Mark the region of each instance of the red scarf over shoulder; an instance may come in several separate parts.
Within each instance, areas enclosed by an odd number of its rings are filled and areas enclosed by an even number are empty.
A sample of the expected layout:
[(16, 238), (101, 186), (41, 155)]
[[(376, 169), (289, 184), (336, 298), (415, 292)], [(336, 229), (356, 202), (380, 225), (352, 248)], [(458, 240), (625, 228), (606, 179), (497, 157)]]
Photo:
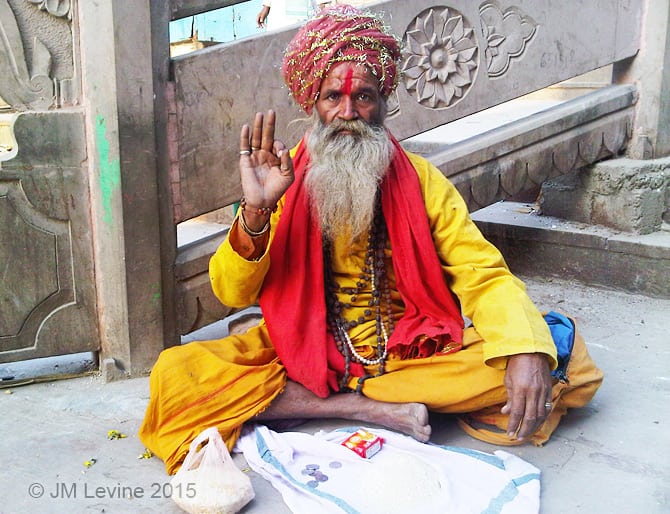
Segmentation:
[[(302, 140), (294, 157), (295, 181), (286, 193), (285, 202), (270, 250), (271, 263), (260, 296), (260, 303), (273, 345), (290, 378), (323, 398), (339, 389), (338, 380), (344, 373), (344, 358), (337, 349), (332, 333), (327, 329), (321, 233), (317, 222), (312, 220), (304, 180), (310, 158)], [(399, 351), (407, 355), (409, 347), (420, 345), (413, 353), (423, 356), (432, 354), (435, 345), (433, 337), (460, 344), (462, 340), (463, 322), (460, 310), (447, 286), (432, 237), (417, 173), (401, 146), (394, 138), (395, 152), (390, 168), (381, 185), (382, 210), (388, 229), (397, 288), (405, 305), (405, 314), (396, 324), (388, 343), (389, 352)], [(361, 364), (352, 363), (350, 373), (362, 377), (365, 373)]]

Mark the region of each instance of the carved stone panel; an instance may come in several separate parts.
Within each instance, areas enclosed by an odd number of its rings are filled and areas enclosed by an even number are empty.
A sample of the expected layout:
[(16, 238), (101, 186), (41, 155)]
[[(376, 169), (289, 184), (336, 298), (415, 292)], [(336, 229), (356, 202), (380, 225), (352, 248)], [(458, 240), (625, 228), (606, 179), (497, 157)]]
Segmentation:
[(463, 98), (473, 81), (478, 65), (478, 49), (473, 28), (468, 25), (462, 14), (454, 9), (444, 7), (428, 9), (422, 12), (412, 21), (405, 35), (406, 58), (402, 68), (407, 90), (421, 104), (430, 108), (446, 107)]
[(0, 297), (0, 338), (3, 352), (29, 348), (33, 345), (41, 326), (55, 309), (65, 308), (73, 304), (74, 296), (71, 245), (68, 222), (50, 219), (34, 209), (26, 197), (19, 181), (0, 182), (0, 240), (2, 247), (0, 254), (0, 265), (2, 269), (2, 293)]
[(14, 158), (0, 163), (0, 362), (96, 350), (99, 346), (89, 213), (88, 179), (82, 164), (86, 159), (82, 113), (58, 111), (19, 114), (11, 126), (20, 147)]
[(54, 106), (71, 105), (76, 101), (77, 90), (75, 81), (72, 22), (71, 18), (72, 8), (71, 0), (0, 0), (0, 97), (12, 110), (46, 109)]
[(517, 59), (522, 56), (526, 48), (538, 29), (538, 24), (529, 16), (517, 7), (510, 7), (504, 10), (495, 1), (490, 1), (481, 5), (479, 10), (480, 14), (482, 31), (485, 39), (486, 48), (485, 52), (487, 69), (489, 77), (499, 77), (507, 72), (513, 59)]

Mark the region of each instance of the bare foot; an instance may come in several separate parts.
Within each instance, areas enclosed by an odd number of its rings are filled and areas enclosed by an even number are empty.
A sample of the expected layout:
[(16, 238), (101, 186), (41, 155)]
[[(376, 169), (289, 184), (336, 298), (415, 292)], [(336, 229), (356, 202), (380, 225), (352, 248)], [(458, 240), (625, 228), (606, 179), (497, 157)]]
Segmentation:
[(430, 438), (432, 432), (432, 428), (429, 423), (429, 418), (428, 411), (425, 405), (420, 403), (404, 403), (400, 404), (386, 403), (379, 402), (376, 407), (372, 421), (394, 430), (402, 432), (412, 437), (421, 442), (427, 442)]
[(428, 408), (422, 403), (389, 403), (368, 398), (362, 395), (349, 393), (333, 394), (326, 398), (320, 398), (299, 384), (289, 381), (284, 390), (267, 409), (255, 416), (252, 420), (266, 422), (279, 420), (286, 427), (287, 420), (338, 418), (373, 423), (407, 434), (421, 442), (427, 442), (430, 438), (432, 429), (429, 423)]

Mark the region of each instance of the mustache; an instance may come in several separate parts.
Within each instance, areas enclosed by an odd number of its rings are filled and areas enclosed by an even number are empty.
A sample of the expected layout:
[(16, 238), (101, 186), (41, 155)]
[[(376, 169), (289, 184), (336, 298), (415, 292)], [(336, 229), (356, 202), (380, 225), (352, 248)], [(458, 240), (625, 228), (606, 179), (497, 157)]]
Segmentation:
[(328, 139), (338, 136), (340, 132), (347, 131), (356, 136), (372, 136), (374, 133), (374, 127), (365, 121), (360, 119), (356, 120), (349, 120), (335, 119), (324, 127), (323, 136)]

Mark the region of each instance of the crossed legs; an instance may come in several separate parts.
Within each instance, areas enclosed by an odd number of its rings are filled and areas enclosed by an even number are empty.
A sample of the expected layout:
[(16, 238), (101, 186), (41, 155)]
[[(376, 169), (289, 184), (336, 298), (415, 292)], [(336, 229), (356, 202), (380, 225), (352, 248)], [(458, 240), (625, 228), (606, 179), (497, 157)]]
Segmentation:
[(260, 421), (295, 420), (321, 418), (340, 418), (377, 424), (409, 435), (421, 442), (426, 442), (430, 439), (432, 429), (429, 423), (428, 411), (425, 405), (420, 403), (391, 403), (374, 400), (359, 394), (351, 393), (345, 393), (333, 394), (326, 398), (320, 398), (299, 384), (288, 380), (283, 392), (273, 400), (269, 407), (251, 420)]

